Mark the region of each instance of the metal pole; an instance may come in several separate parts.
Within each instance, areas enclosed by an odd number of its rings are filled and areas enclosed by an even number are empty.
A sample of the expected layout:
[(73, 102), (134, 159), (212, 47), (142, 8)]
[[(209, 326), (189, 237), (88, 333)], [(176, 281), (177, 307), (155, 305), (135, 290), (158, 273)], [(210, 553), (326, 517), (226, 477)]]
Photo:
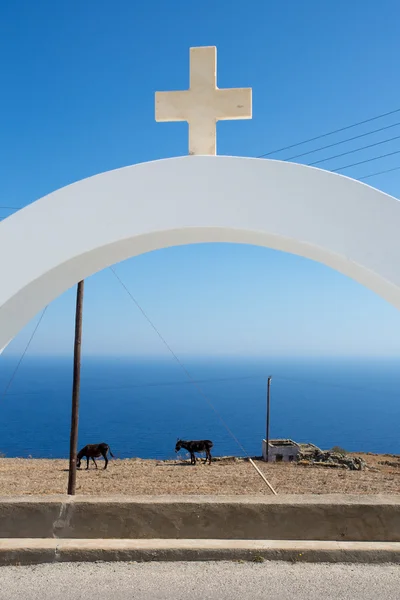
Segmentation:
[(80, 383), (81, 351), (82, 325), (83, 302), (84, 288), (84, 281), (79, 281), (77, 288), (75, 325), (74, 359), (73, 372), (72, 406), (71, 417), (70, 447), (69, 464), (68, 491), (68, 495), (75, 495), (76, 487), (76, 473), (78, 433), (79, 413)]
[(268, 377), (267, 392), (267, 407), (266, 428), (266, 461), (269, 462), (269, 444), (270, 422), (270, 389), (271, 381), (272, 377), (270, 376)]

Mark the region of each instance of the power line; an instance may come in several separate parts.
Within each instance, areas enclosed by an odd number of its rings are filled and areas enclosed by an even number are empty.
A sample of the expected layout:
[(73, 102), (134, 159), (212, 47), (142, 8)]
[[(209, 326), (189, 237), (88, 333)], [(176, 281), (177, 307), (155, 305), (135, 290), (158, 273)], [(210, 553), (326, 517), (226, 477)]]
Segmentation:
[(113, 266), (110, 269), (116, 278), (128, 294), (131, 299), (160, 339), (180, 367), (191, 382), (197, 389), (200, 394), (207, 402), (221, 421), (224, 426), (233, 438), (244, 453), (248, 456), (247, 452), (222, 418), (209, 399), (184, 365), (180, 360), (174, 351), (147, 314), (124, 283), (116, 272)]
[(393, 168), (384, 170), (367, 175), (362, 177), (358, 177), (358, 180), (362, 180), (366, 179), (383, 174), (395, 171), (400, 169), (400, 166), (398, 166)]
[[(98, 392), (123, 390), (156, 388), (161, 387), (176, 386), (191, 385), (192, 381), (174, 381), (170, 382), (161, 382), (138, 384), (115, 386), (103, 386), (91, 388), (86, 388), (82, 387), (82, 391), (86, 393), (89, 392)], [(257, 379), (265, 379), (266, 376), (260, 375), (251, 375), (247, 376), (232, 377), (218, 378), (214, 378), (195, 380), (197, 384), (204, 383), (221, 383), (235, 381), (245, 381)], [(7, 395), (21, 396), (55, 393), (57, 391), (49, 389), (45, 390), (41, 389), (36, 391), (15, 392)]]
[[(193, 381), (198, 384), (221, 383), (241, 381), (257, 380), (255, 379), (265, 380), (267, 376), (262, 374), (257, 375), (246, 375), (235, 377), (221, 377), (183, 381), (153, 382), (149, 382), (141, 384), (132, 384), (117, 386), (105, 386), (82, 388), (83, 392), (96, 392), (124, 390), (157, 388), (162, 387), (191, 385)], [(310, 385), (339, 389), (350, 392), (375, 393), (382, 393), (382, 389), (351, 386), (333, 382), (321, 381), (313, 379), (279, 376), (281, 375), (274, 375), (275, 380), (285, 381), (293, 383), (300, 383)], [(9, 396), (20, 396), (57, 393), (55, 389), (42, 389), (35, 391), (14, 392), (7, 395)], [(397, 398), (399, 394), (385, 389), (383, 392), (385, 396), (392, 396)]]
[(364, 137), (395, 127), (400, 125), (400, 122), (398, 122), (393, 124), (361, 134), (321, 147), (293, 156), (284, 159), (282, 160), (289, 161), (311, 154), (339, 145)]
[(11, 385), (23, 360), (29, 348), (38, 329), (40, 325), (47, 310), (48, 306), (46, 306), (43, 311), (32, 333), (18, 362), (2, 394), (1, 395), (0, 400), (3, 400), (7, 393), (7, 392)]
[(246, 456), (253, 467), (267, 485), (274, 495), (277, 495), (277, 493), (266, 478), (251, 458), (243, 446), (226, 423), (211, 401), (194, 379), (163, 336), (147, 314), (118, 275), (113, 267), (110, 268), (116, 278), (128, 294), (131, 299), (166, 347), (185, 374), (195, 387), (199, 393), (206, 401), (229, 434)]
[(361, 147), (344, 152), (340, 154), (328, 157), (308, 164), (308, 166), (312, 166), (331, 160), (347, 155), (361, 151), (367, 149), (390, 142), (395, 140), (400, 139), (400, 135), (394, 137)]
[(377, 160), (383, 158), (390, 156), (395, 155), (400, 153), (400, 150), (392, 152), (372, 158), (357, 162), (358, 163), (352, 163), (352, 164), (337, 168), (338, 169), (333, 169), (332, 172), (336, 172), (342, 170), (355, 166), (356, 166)]
[(400, 112), (400, 108), (387, 112), (365, 120), (334, 130), (294, 144), (280, 148), (264, 154), (258, 156), (257, 158), (261, 158), (269, 156), (276, 153), (296, 147), (335, 134), (355, 127), (366, 123), (371, 122), (384, 117)]
[[(382, 389), (369, 388), (353, 386), (349, 386), (343, 385), (339, 383), (323, 381), (319, 381), (314, 379), (308, 379), (292, 377), (288, 377), (276, 375), (274, 375), (274, 379), (291, 382), (292, 383), (301, 383), (309, 385), (317, 385), (321, 387), (328, 387), (337, 389), (341, 389), (350, 392), (354, 392), (371, 393), (375, 394), (378, 393), (382, 394)], [(398, 398), (399, 395), (398, 392), (391, 392), (387, 390), (384, 390), (384, 394), (388, 396), (392, 396)], [(300, 391), (297, 387), (297, 391), (300, 392)]]

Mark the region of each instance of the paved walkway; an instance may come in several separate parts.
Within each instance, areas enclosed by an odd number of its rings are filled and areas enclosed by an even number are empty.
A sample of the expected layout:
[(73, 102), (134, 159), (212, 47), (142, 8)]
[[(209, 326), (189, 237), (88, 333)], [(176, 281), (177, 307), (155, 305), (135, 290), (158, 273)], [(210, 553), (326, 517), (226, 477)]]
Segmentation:
[(375, 600), (380, 597), (389, 600), (398, 600), (400, 596), (400, 565), (352, 565), (296, 564), (271, 562), (261, 564), (220, 562), (211, 563), (70, 563), (24, 567), (0, 567), (0, 599), (21, 598), (28, 600), (128, 600), (230, 600), (234, 599), (247, 600), (267, 599), (272, 600)]

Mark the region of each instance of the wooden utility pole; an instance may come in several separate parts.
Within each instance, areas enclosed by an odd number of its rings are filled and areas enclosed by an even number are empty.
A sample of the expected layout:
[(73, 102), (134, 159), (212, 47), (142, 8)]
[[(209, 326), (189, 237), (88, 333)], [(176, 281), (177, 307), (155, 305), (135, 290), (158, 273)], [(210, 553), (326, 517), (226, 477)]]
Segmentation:
[(75, 495), (76, 487), (77, 446), (78, 440), (79, 407), (80, 389), (81, 348), (82, 328), (83, 299), (84, 293), (84, 281), (79, 281), (77, 288), (75, 327), (74, 357), (73, 374), (72, 404), (71, 419), (70, 444), (69, 466), (68, 489), (68, 495)]
[(267, 390), (267, 406), (266, 427), (266, 461), (269, 462), (269, 444), (270, 422), (270, 391), (271, 381), (272, 377), (270, 376), (268, 377)]

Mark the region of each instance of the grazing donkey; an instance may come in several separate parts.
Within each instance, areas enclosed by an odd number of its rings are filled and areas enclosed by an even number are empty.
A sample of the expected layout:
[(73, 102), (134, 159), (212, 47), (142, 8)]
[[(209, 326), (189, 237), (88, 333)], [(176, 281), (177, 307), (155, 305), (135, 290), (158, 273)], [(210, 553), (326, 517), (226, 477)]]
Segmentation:
[(110, 456), (114, 458), (114, 456), (111, 451), (108, 444), (104, 443), (98, 444), (88, 444), (78, 452), (77, 457), (77, 468), (80, 468), (82, 458), (86, 457), (87, 461), (87, 465), (86, 469), (89, 470), (89, 459), (91, 458), (95, 465), (96, 469), (98, 468), (95, 459), (103, 456), (105, 463), (104, 469), (106, 469), (109, 462), (107, 456), (109, 451)]
[(191, 464), (194, 465), (196, 464), (195, 452), (206, 452), (206, 457), (204, 463), (205, 465), (208, 459), (210, 465), (212, 457), (210, 451), (213, 446), (213, 442), (209, 440), (187, 441), (182, 440), (178, 440), (175, 448), (175, 452), (177, 452), (183, 448), (187, 450), (190, 454), (191, 458)]

